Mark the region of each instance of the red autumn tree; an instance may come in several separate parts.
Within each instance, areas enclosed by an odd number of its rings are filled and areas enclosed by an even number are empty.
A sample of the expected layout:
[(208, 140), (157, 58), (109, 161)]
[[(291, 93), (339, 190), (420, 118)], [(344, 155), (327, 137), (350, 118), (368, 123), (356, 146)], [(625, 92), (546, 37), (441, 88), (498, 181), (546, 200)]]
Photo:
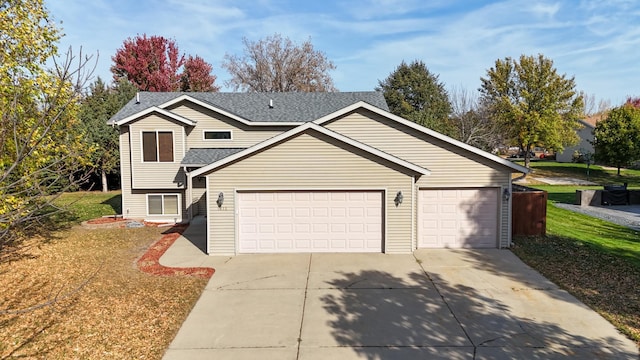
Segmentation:
[(185, 61), (185, 54), (180, 54), (176, 41), (159, 36), (148, 36), (144, 34), (125, 40), (122, 47), (118, 49), (112, 58), (114, 65), (110, 68), (115, 81), (125, 78), (135, 85), (139, 90), (155, 92), (170, 91), (218, 91), (218, 87), (214, 85), (216, 77), (211, 74), (212, 66), (198, 56), (194, 57), (190, 56)]
[(204, 61), (204, 59), (196, 55), (195, 57), (189, 56), (184, 63), (184, 70), (181, 77), (181, 91), (190, 92), (214, 92), (219, 91), (219, 87), (214, 85), (217, 76), (211, 74), (212, 72), (212, 65)]
[(640, 97), (632, 98), (633, 97), (628, 97), (626, 103), (627, 105), (631, 105), (632, 107), (640, 109)]

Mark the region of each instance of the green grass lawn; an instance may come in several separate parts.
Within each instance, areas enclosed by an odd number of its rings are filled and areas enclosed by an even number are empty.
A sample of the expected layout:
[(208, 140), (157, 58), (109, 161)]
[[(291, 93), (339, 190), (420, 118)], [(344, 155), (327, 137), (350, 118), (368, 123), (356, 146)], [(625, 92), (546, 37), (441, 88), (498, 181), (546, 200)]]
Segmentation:
[(587, 168), (586, 164), (570, 163), (560, 163), (552, 161), (538, 161), (530, 163), (534, 176), (549, 177), (571, 177), (594, 182), (600, 184), (620, 184), (627, 182), (630, 187), (640, 187), (640, 170), (628, 169), (622, 169), (619, 177), (616, 170), (605, 169), (598, 165), (591, 165), (589, 168), (589, 175), (587, 175)]
[[(602, 189), (602, 185), (611, 183), (620, 184), (626, 182), (632, 187), (640, 187), (640, 170), (624, 170), (619, 178), (614, 170), (607, 170), (597, 167), (592, 167), (590, 180), (601, 185), (595, 186), (535, 185), (531, 186), (548, 192), (547, 215), (547, 235), (543, 237), (516, 237), (513, 252), (541, 273), (597, 311), (633, 340), (640, 344), (640, 234), (634, 230), (592, 217), (556, 207), (555, 203), (574, 204), (576, 189)], [(586, 179), (585, 164), (561, 164), (550, 162), (531, 163), (536, 175), (551, 177), (570, 177)]]
[(583, 242), (599, 248), (602, 251), (627, 258), (640, 268), (640, 234), (634, 230), (592, 217), (556, 207), (555, 202), (573, 204), (575, 200), (575, 192), (579, 189), (602, 189), (602, 186), (576, 186), (554, 185), (534, 185), (535, 188), (547, 191), (548, 195), (547, 218), (547, 235), (556, 236)]
[(562, 209), (552, 205), (547, 207), (547, 231), (548, 235), (579, 241), (590, 246), (597, 247), (600, 251), (614, 255), (624, 257), (640, 268), (640, 235), (637, 231), (602, 220), (578, 213)]
[(108, 215), (121, 214), (121, 191), (112, 191), (107, 193), (97, 192), (79, 192), (65, 193), (55, 200), (54, 204), (66, 210), (68, 210), (58, 218), (61, 221), (80, 222)]

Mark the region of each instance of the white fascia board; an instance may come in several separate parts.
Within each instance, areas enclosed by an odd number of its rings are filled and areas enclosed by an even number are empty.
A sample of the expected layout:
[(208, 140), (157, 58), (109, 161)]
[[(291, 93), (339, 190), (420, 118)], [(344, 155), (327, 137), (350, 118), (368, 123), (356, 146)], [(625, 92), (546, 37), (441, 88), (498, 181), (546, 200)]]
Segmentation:
[(529, 173), (530, 169), (512, 162), (508, 160), (482, 150), (452, 138), (413, 122), (362, 101), (361, 101), (318, 119), (313, 122), (319, 125), (346, 114), (359, 108), (363, 108), (390, 119), (440, 140), (478, 155), (487, 159), (508, 167), (518, 172), (525, 173)]
[(312, 122), (307, 122), (293, 129), (266, 140), (254, 146), (227, 157), (218, 161), (198, 169), (191, 172), (190, 176), (195, 177), (241, 158), (245, 156), (292, 137), (300, 133), (310, 129), (320, 132), (337, 140), (348, 144), (409, 169), (419, 174), (426, 175), (430, 174), (429, 170), (416, 165), (379, 150), (367, 145), (346, 137), (316, 124)]
[(303, 122), (277, 122), (251, 121), (232, 113), (205, 102), (199, 100), (192, 97), (188, 95), (182, 95), (162, 104), (157, 107), (165, 108), (181, 101), (188, 101), (192, 103), (203, 107), (240, 122), (246, 125), (253, 126), (299, 126)]
[(123, 119), (116, 121), (114, 124), (119, 126), (138, 119), (151, 113), (155, 112), (163, 115), (190, 126), (195, 126), (196, 122), (166, 110), (160, 108), (155, 106), (153, 106), (144, 110), (131, 115)]

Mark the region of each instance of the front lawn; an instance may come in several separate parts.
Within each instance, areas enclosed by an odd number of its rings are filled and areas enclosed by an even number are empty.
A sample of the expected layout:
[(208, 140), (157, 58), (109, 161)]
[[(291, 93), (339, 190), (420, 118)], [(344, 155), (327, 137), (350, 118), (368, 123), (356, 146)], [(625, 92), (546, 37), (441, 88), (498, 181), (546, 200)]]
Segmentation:
[(598, 165), (591, 165), (589, 169), (589, 174), (587, 177), (587, 168), (586, 164), (572, 163), (560, 163), (553, 161), (538, 161), (536, 162), (531, 162), (530, 166), (533, 170), (533, 176), (548, 177), (571, 177), (594, 182), (600, 184), (621, 184), (625, 182), (634, 187), (640, 187), (640, 170), (628, 169), (622, 169), (619, 177), (616, 169), (606, 169)]
[(70, 211), (64, 216), (65, 220), (73, 222), (79, 222), (101, 217), (101, 216), (121, 214), (121, 191), (111, 191), (106, 193), (98, 192), (91, 192), (79, 191), (81, 192), (65, 193), (54, 201), (55, 205)]
[(605, 221), (553, 206), (555, 202), (573, 203), (576, 189), (584, 189), (584, 186), (534, 186), (547, 191), (549, 195), (549, 201), (547, 207), (547, 237), (519, 237), (514, 239), (515, 245), (512, 250), (524, 261), (598, 312), (640, 345), (640, 234), (633, 230)]
[[(79, 359), (160, 359), (202, 291), (208, 280), (186, 276), (154, 276), (138, 271), (135, 262), (152, 243), (161, 238), (168, 228), (149, 227), (134, 229), (121, 228), (90, 230), (77, 226), (53, 233), (53, 238), (28, 240), (19, 257), (13, 257), (11, 262), (0, 263), (0, 358)], [(63, 196), (60, 201), (79, 200), (70, 205), (74, 212), (70, 215), (76, 221), (117, 213), (112, 204), (118, 193), (74, 193)]]

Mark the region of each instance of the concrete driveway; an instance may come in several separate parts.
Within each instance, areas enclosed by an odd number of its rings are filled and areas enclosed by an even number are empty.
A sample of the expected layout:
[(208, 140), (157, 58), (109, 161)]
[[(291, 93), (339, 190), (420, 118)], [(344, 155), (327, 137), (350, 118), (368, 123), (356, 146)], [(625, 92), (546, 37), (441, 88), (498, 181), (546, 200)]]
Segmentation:
[[(198, 258), (199, 265), (215, 265), (216, 272), (167, 351), (163, 359), (412, 359), (416, 358), (443, 359), (552, 359), (559, 358), (638, 359), (638, 351), (635, 345), (600, 316), (524, 264), (508, 250), (421, 250), (412, 255), (346, 254), (248, 255), (229, 258), (214, 257)], [(163, 261), (167, 265), (173, 259), (184, 264), (184, 260), (169, 254)]]

